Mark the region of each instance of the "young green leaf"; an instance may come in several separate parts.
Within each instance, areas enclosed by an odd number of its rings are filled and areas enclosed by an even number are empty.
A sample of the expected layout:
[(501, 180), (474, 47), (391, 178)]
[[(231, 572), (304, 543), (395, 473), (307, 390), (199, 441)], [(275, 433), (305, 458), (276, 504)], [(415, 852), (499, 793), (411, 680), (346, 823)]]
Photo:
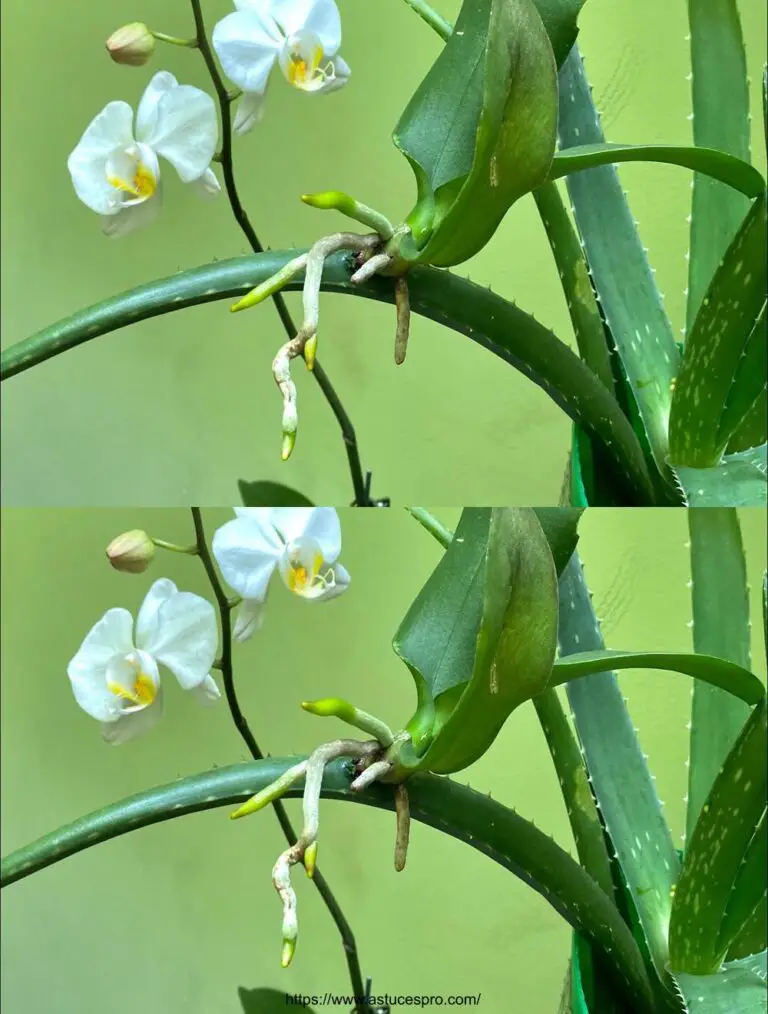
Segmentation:
[(255, 481), (237, 480), (243, 506), (313, 506), (312, 502), (299, 492), (281, 484), (265, 480)]
[[(746, 669), (750, 667), (750, 627), (746, 567), (737, 512), (732, 508), (690, 508), (687, 512), (690, 542), (694, 650), (698, 653), (713, 655), (732, 661)], [(725, 761), (749, 714), (748, 706), (726, 691), (695, 679), (692, 699), (686, 835), (689, 839), (717, 774)]]
[[(749, 100), (746, 62), (738, 9), (736, 0), (688, 0), (689, 31), (691, 52), (692, 120), (694, 144), (698, 147), (719, 149), (745, 162), (750, 162)], [(687, 331), (691, 330), (708, 287), (720, 261), (738, 229), (748, 209), (746, 198), (723, 183), (701, 174), (696, 174), (693, 181), (687, 310)]]
[(765, 506), (768, 501), (767, 473), (768, 469), (766, 444), (748, 450), (725, 456), (719, 466), (707, 468), (691, 468), (679, 466), (675, 470), (687, 504), (691, 507), (752, 507)]
[[(713, 974), (720, 968), (732, 940), (724, 939), (723, 928), (727, 908), (754, 835), (765, 813), (768, 772), (768, 731), (766, 703), (764, 699), (753, 711), (715, 781), (686, 848), (683, 868), (675, 892), (669, 931), (670, 964), (673, 970), (696, 975)], [(765, 867), (755, 872), (765, 885)], [(751, 892), (756, 886), (751, 883), (741, 887)]]
[[(718, 465), (733, 431), (761, 393), (765, 374), (754, 376), (754, 369), (765, 363), (766, 327), (758, 323), (765, 306), (768, 273), (765, 252), (768, 241), (768, 221), (764, 196), (754, 202), (716, 271), (686, 342), (682, 365), (676, 382), (669, 422), (670, 459), (675, 466), (703, 468)], [(740, 370), (745, 357), (749, 358), (753, 370)]]
[(545, 181), (555, 148), (557, 116), (557, 71), (551, 43), (533, 0), (465, 0), (455, 29), (442, 52), (403, 113), (392, 139), (414, 168), (418, 190), (418, 203), (407, 219), (413, 239), (398, 237), (397, 253), (408, 261), (447, 266), (464, 261), (485, 246), (513, 202)]

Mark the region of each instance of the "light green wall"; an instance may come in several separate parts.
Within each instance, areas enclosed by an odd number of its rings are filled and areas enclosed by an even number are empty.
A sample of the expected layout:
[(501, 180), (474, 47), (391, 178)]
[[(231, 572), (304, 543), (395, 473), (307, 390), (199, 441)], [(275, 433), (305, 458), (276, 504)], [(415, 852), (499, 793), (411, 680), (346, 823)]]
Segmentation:
[[(310, 884), (297, 875), (301, 930), (296, 958), (287, 972), (278, 967), (280, 907), (270, 882), (270, 868), (283, 845), (269, 811), (232, 825), (222, 809), (155, 826), (86, 851), (2, 891), (2, 1002), (13, 1014), (237, 1014), (236, 986), (274, 986), (307, 993), (346, 989), (345, 969), (333, 929)], [(75, 706), (65, 668), (90, 626), (111, 606), (138, 607), (153, 578), (169, 575), (181, 588), (209, 596), (200, 563), (164, 553), (142, 577), (116, 574), (105, 562), (102, 549), (115, 534), (137, 525), (178, 544), (191, 541), (191, 520), (185, 510), (6, 510), (2, 519), (2, 854), (94, 808), (175, 777), (247, 759), (224, 704), (203, 710), (167, 677), (167, 709), (161, 725), (144, 738), (114, 749), (101, 742), (97, 725)], [(421, 825), (415, 825), (406, 872), (392, 871), (393, 821), (391, 814), (339, 803), (323, 804), (319, 860), (357, 931), (363, 964), (378, 990), (422, 993), (483, 992), (482, 1013), (554, 1014), (567, 958), (568, 927), (539, 896), (474, 850)], [(273, 588), (262, 632), (236, 650), (236, 679), (244, 709), (264, 750), (277, 754), (307, 751), (342, 728), (300, 712), (299, 701), (333, 694), (352, 699), (397, 727), (410, 716), (413, 700), (410, 676), (390, 650), (390, 636), (439, 557), (439, 547), (404, 511), (343, 511), (343, 561), (353, 576), (348, 594), (328, 604), (296, 602), (280, 585)], [(610, 648), (690, 650), (686, 514), (680, 510), (591, 510), (582, 521), (582, 555)], [(534, 711), (527, 705), (512, 716), (488, 755), (459, 777), (523, 813), (572, 850), (565, 810)], [(671, 674), (630, 672), (620, 676), (677, 839), (682, 829), (689, 679)], [(749, 510), (742, 517), (751, 584), (758, 589), (765, 561), (764, 514)], [(755, 669), (765, 675), (758, 596), (754, 595)], [(205, 512), (209, 536), (231, 513), (218, 509)], [(437, 512), (454, 525), (458, 510)]]
[[(270, 362), (283, 336), (270, 305), (231, 317), (220, 302), (160, 318), (94, 341), (3, 385), (5, 503), (93, 505), (219, 503), (233, 499), (237, 477), (280, 479), (301, 488), (318, 503), (352, 501), (343, 450), (333, 419), (310, 378), (298, 371), (301, 429), (294, 458), (285, 466), (278, 461), (280, 402), (270, 375)], [(3, 343), (11, 343), (87, 304), (160, 276), (247, 251), (224, 200), (201, 203), (165, 170), (166, 200), (162, 219), (150, 229), (114, 242), (101, 236), (97, 218), (75, 199), (65, 161), (90, 119), (111, 99), (137, 100), (154, 69), (170, 68), (182, 81), (209, 88), (200, 57), (192, 51), (162, 48), (151, 67), (131, 69), (110, 64), (102, 40), (119, 24), (143, 17), (159, 30), (181, 34), (190, 32), (189, 5), (181, 0), (75, 0), (69, 3), (8, 3), (3, 19)], [(365, 466), (374, 470), (374, 492), (402, 502), (551, 503), (558, 496), (568, 443), (568, 420), (540, 389), (464, 337), (417, 318), (406, 366), (392, 364), (392, 308), (340, 296), (325, 296), (319, 351), (357, 427)], [(388, 138), (400, 112), (441, 46), (436, 36), (400, 0), (341, 0), (345, 55), (354, 70), (349, 87), (327, 98), (298, 94), (276, 79), (271, 87), (264, 121), (254, 133), (236, 142), (237, 168), (243, 199), (264, 242), (275, 247), (306, 245), (342, 220), (302, 206), (301, 192), (345, 188), (397, 219), (408, 211), (414, 198), (411, 172)], [(685, 0), (589, 0), (583, 11), (581, 44), (611, 140), (688, 143), (690, 136)], [(565, 303), (533, 202), (526, 198), (511, 210), (490, 247), (458, 270), (520, 303), (567, 341), (572, 340)], [(672, 166), (629, 165), (620, 170), (676, 329), (682, 326), (690, 173)], [(766, 8), (755, 0), (740, 2), (752, 76), (756, 161), (764, 166), (759, 89), (765, 50)], [(210, 26), (231, 7), (219, 0), (204, 4)], [(435, 6), (453, 17), (459, 3), (445, 0)]]

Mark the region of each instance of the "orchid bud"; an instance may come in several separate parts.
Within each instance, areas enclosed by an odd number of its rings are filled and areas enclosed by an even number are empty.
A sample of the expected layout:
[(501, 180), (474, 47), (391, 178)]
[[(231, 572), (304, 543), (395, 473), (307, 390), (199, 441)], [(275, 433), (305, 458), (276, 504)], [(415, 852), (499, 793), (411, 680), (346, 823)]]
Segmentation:
[(130, 66), (141, 66), (146, 64), (154, 51), (156, 43), (154, 36), (146, 24), (139, 22), (133, 22), (118, 29), (107, 39), (106, 44), (107, 51), (114, 62)]
[(155, 546), (149, 535), (144, 530), (131, 530), (120, 535), (113, 540), (106, 549), (106, 555), (112, 567), (116, 570), (127, 573), (141, 573), (147, 569), (155, 554)]

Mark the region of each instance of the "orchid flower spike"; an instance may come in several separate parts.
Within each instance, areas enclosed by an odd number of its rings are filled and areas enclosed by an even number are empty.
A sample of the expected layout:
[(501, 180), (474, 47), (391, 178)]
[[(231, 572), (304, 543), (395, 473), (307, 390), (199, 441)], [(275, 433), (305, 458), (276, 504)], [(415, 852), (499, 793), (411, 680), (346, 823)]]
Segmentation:
[(338, 53), (341, 43), (341, 19), (335, 0), (234, 0), (236, 11), (228, 15), (214, 27), (212, 43), (225, 72), (243, 91), (234, 122), (235, 133), (242, 134), (250, 131), (261, 117), (269, 75), (277, 62), (288, 83), (303, 91), (320, 93), (339, 89), (348, 79), (351, 70)]
[(67, 163), (77, 195), (83, 203), (102, 216), (102, 230), (109, 236), (123, 235), (154, 219), (161, 207), (160, 166), (158, 156), (162, 156), (173, 165), (184, 183), (194, 183), (201, 196), (215, 196), (221, 189), (210, 164), (217, 145), (218, 125), (215, 103), (211, 97), (196, 87), (179, 84), (171, 73), (162, 71), (153, 76), (140, 101), (134, 127), (132, 106), (123, 101), (111, 101), (90, 123)]
[(236, 620), (233, 635), (236, 641), (246, 641), (258, 629), (269, 583), (276, 569), (289, 590), (300, 597), (309, 600), (326, 600), (342, 593), (349, 585), (350, 577), (344, 567), (337, 562), (341, 549), (341, 527), (336, 509), (329, 507), (311, 508), (235, 508), (236, 518), (228, 522), (215, 532), (212, 542), (212, 550), (225, 579), (243, 598)]
[(220, 692), (210, 673), (217, 649), (218, 633), (213, 605), (193, 593), (179, 592), (172, 580), (160, 579), (152, 585), (140, 608), (134, 631), (132, 615), (124, 608), (111, 608), (86, 636), (67, 669), (76, 701), (84, 711), (102, 723), (103, 737), (110, 743), (118, 745), (150, 729), (162, 715), (162, 702), (158, 664), (163, 664), (173, 673), (183, 689), (193, 691), (202, 703), (212, 703), (220, 697)]

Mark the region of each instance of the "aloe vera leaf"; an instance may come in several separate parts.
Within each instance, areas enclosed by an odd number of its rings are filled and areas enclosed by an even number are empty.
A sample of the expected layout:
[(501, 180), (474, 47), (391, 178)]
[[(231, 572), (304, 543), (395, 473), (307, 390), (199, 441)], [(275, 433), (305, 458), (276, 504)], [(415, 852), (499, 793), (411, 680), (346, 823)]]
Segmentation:
[[(614, 672), (604, 671), (568, 683), (567, 692), (581, 746), (586, 760), (592, 787), (606, 830), (615, 851), (640, 922), (640, 927), (659, 981), (667, 982), (667, 941), (672, 889), (679, 873), (679, 861), (665, 817)], [(603, 649), (603, 642), (578, 555), (574, 554), (560, 578), (559, 634), (561, 662), (575, 651)]]
[(726, 456), (718, 466), (709, 468), (689, 468), (680, 466), (675, 469), (686, 504), (691, 507), (754, 507), (765, 506), (768, 501), (767, 479), (768, 471), (766, 444)]
[(552, 689), (537, 695), (533, 701), (556, 771), (581, 865), (604, 891), (608, 897), (613, 898), (613, 884), (609, 857), (598, 812), (590, 787), (588, 773), (577, 742), (556, 691)]
[(768, 388), (764, 388), (751, 408), (731, 435), (726, 451), (727, 456), (757, 447), (765, 443), (768, 436)]
[(609, 391), (614, 394), (614, 383), (609, 349), (602, 320), (590, 279), (588, 267), (579, 241), (555, 182), (549, 182), (532, 192), (548, 238), (559, 273), (580, 355), (583, 360), (600, 379)]
[[(509, 870), (542, 895), (578, 932), (587, 938), (606, 958), (606, 963), (642, 1012), (653, 1012), (650, 986), (637, 945), (615, 907), (589, 876), (556, 842), (514, 811), (480, 793), (443, 777), (420, 773), (407, 780), (411, 817), (461, 840)], [(290, 757), (239, 764), (192, 776), (138, 794), (86, 816), (6, 856), (0, 865), (0, 883), (5, 886), (93, 845), (161, 821), (212, 808), (240, 803), (271, 783), (302, 758)], [(394, 810), (394, 794), (390, 786), (376, 785), (359, 792), (350, 791), (350, 768), (345, 762), (333, 762), (324, 772), (322, 795), (326, 798), (355, 802), (384, 809)], [(299, 797), (303, 790), (298, 782), (287, 790), (287, 797)]]
[[(687, 511), (690, 545), (693, 628), (693, 645), (696, 652), (719, 656), (747, 669), (751, 666), (749, 603), (746, 568), (738, 516), (734, 508), (691, 508)], [(749, 714), (749, 706), (724, 690), (696, 679), (693, 688), (691, 720), (686, 837), (690, 836), (719, 770), (726, 759)]]
[[(594, 286), (638, 407), (649, 445), (660, 473), (666, 475), (668, 446), (667, 427), (674, 378), (677, 374), (680, 358), (671, 327), (615, 168), (609, 164), (567, 177), (567, 186), (576, 223), (585, 247)], [(575, 45), (560, 72), (559, 130), (561, 151), (566, 152), (569, 146), (604, 143), (604, 138), (578, 49)]]
[(635, 145), (608, 143), (594, 143), (569, 147), (555, 154), (548, 178), (553, 180), (594, 167), (633, 161), (640, 161), (673, 164), (690, 169), (722, 183), (746, 197), (754, 198), (762, 194), (765, 188), (765, 182), (759, 171), (746, 161), (713, 147), (697, 147), (673, 145)]
[(733, 427), (751, 407), (760, 391), (765, 373), (755, 378), (739, 370), (745, 357), (757, 355), (756, 366), (765, 361), (765, 328), (756, 326), (765, 307), (768, 270), (765, 251), (768, 244), (768, 219), (765, 196), (753, 203), (716, 270), (685, 344), (683, 359), (673, 395), (669, 423), (669, 445), (672, 465), (701, 468), (718, 465), (732, 432), (724, 422), (727, 405)]
[[(726, 953), (727, 959), (736, 959), (766, 949), (766, 907), (768, 903), (768, 885), (766, 881), (766, 870), (768, 866), (768, 823), (764, 811), (762, 818), (748, 846), (742, 863), (737, 872), (733, 887), (725, 909), (718, 939), (718, 950)], [(749, 936), (756, 934), (761, 925), (763, 933), (759, 939), (748, 940)]]
[(681, 995), (685, 1003), (685, 1014), (765, 1014), (767, 997), (766, 992), (765, 952), (763, 952), (761, 965), (749, 958), (727, 963), (721, 971), (713, 975), (693, 975), (681, 973), (675, 976)]
[(721, 930), (726, 909), (751, 840), (765, 812), (768, 765), (766, 704), (764, 700), (749, 717), (718, 775), (687, 844), (683, 866), (675, 892), (669, 929), (669, 955), (672, 970), (698, 975), (713, 974), (720, 968), (730, 943), (721, 939)]
[[(765, 302), (746, 341), (744, 351), (735, 373), (732, 386), (723, 408), (717, 440), (719, 445), (725, 445), (728, 452), (746, 449), (765, 443), (768, 436), (768, 413), (766, 409), (766, 391), (768, 387), (768, 316)], [(747, 444), (743, 443), (748, 428), (750, 431)]]
[[(604, 446), (619, 478), (632, 492), (637, 503), (653, 503), (654, 491), (640, 444), (616, 401), (579, 357), (540, 323), (513, 304), (486, 289), (444, 270), (416, 266), (408, 274), (411, 310), (458, 331), (517, 368), (546, 391), (555, 402)], [(4, 350), (0, 359), (0, 374), (6, 379), (93, 338), (147, 318), (213, 300), (240, 296), (265, 280), (296, 256), (296, 251), (268, 253), (218, 262), (141, 286), (83, 310)], [(394, 289), (390, 280), (375, 278), (361, 285), (351, 285), (349, 257), (337, 255), (325, 262), (322, 289), (394, 303)], [(289, 290), (300, 289), (304, 281), (297, 276), (285, 287)]]
[[(688, 8), (691, 62), (693, 140), (696, 146), (716, 148), (746, 162), (750, 161), (749, 103), (746, 62), (740, 22), (736, 0), (688, 0)], [(710, 282), (721, 259), (737, 231), (748, 209), (748, 199), (723, 183), (697, 173), (693, 180), (687, 309), (687, 331), (691, 329)]]
[(684, 674), (725, 690), (751, 705), (761, 702), (765, 696), (765, 691), (761, 682), (753, 673), (739, 665), (711, 655), (699, 654), (655, 652), (631, 652), (604, 650), (568, 654), (554, 664), (549, 686), (555, 686), (580, 678), (605, 671), (607, 665), (613, 669), (636, 668), (657, 669)]

